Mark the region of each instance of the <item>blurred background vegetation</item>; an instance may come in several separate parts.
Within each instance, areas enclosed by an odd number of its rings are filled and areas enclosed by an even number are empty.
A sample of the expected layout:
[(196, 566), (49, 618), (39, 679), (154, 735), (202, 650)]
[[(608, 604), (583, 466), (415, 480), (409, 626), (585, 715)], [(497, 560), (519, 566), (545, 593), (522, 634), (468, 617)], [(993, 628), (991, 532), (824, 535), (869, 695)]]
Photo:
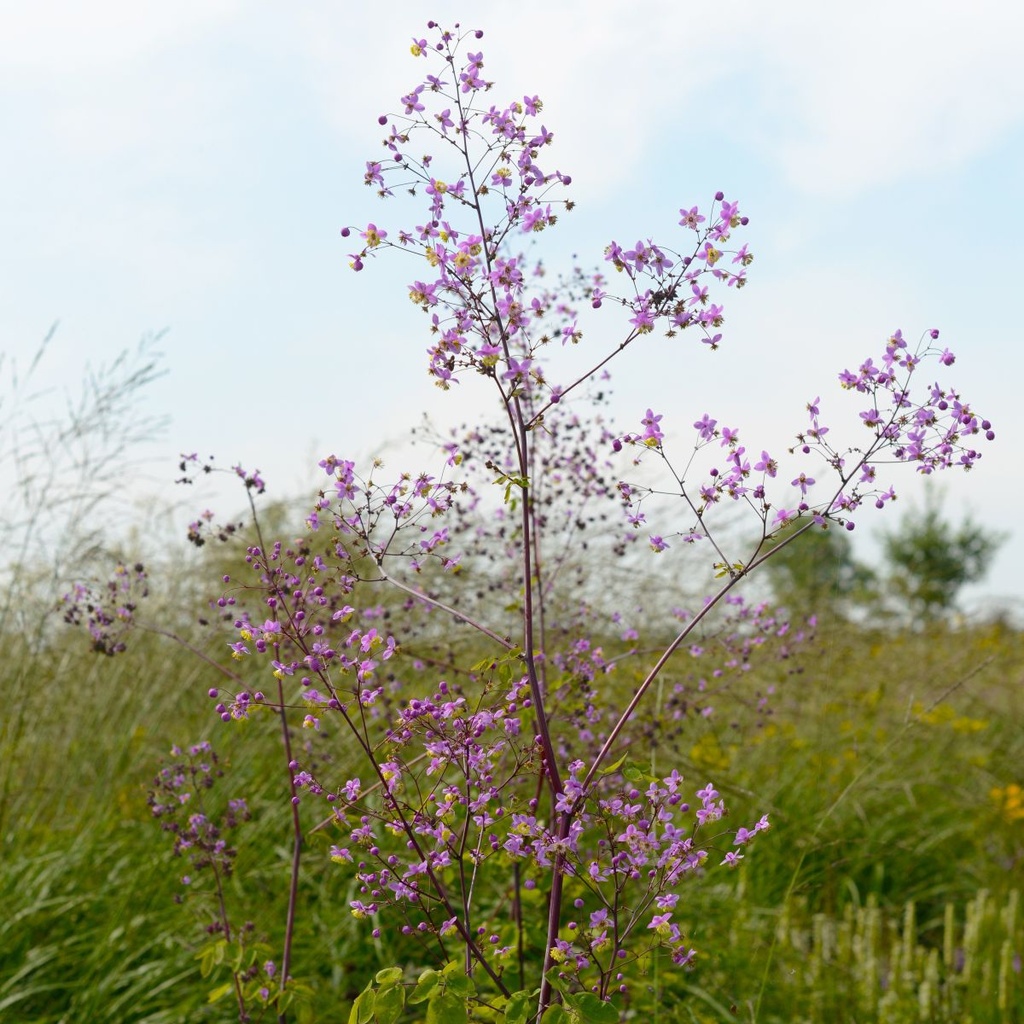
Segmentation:
[[(713, 716), (685, 715), (675, 728), (641, 730), (660, 766), (678, 767), (697, 787), (712, 779), (740, 824), (768, 812), (774, 825), (735, 872), (713, 872), (693, 885), (681, 918), (701, 957), (693, 973), (652, 962), (626, 998), (627, 1014), (656, 1021), (861, 1022), (1009, 1022), (1024, 1019), (1024, 926), (1019, 901), (1024, 853), (1024, 741), (1022, 695), (1024, 636), (1006, 617), (972, 622), (956, 615), (960, 588), (983, 577), (1001, 542), (966, 519), (946, 516), (935, 489), (885, 536), (880, 565), (860, 565), (844, 532), (815, 530), (767, 565), (773, 598), (795, 618), (817, 613), (817, 637), (785, 658), (755, 660), (737, 684), (717, 697)], [(197, 953), (207, 941), (201, 895), (183, 896), (184, 864), (146, 805), (154, 777), (173, 745), (211, 739), (226, 769), (209, 798), (212, 808), (244, 796), (254, 816), (231, 837), (239, 852), (227, 895), (237, 921), (252, 921), (271, 956), (281, 945), (290, 861), (288, 783), (276, 730), (258, 721), (223, 726), (206, 692), (223, 680), (195, 651), (226, 665), (228, 635), (207, 607), (230, 560), (224, 547), (191, 552), (136, 530), (118, 510), (118, 488), (138, 443), (160, 427), (139, 408), (140, 394), (160, 368), (154, 341), (97, 371), (63, 418), (39, 422), (25, 398), (31, 372), (9, 366), (0, 425), (0, 458), (11, 481), (3, 508), (5, 597), (0, 620), (5, 656), (0, 667), (0, 1020), (24, 1022), (180, 1022), (237, 1020), (230, 1000), (209, 1002), (224, 973), (203, 977)], [(313, 833), (303, 862), (294, 974), (309, 990), (295, 1020), (347, 1021), (349, 1003), (374, 971), (398, 963), (415, 967), (414, 952), (387, 926), (375, 941), (349, 911), (350, 887), (345, 871), (329, 862), (327, 832)], [(145, 559), (151, 577), (144, 622), (187, 640), (193, 651), (141, 629), (117, 658), (95, 654), (85, 631), (63, 628), (58, 599), (72, 579), (98, 575), (117, 560)], [(612, 702), (630, 694), (644, 665), (627, 659), (601, 682)], [(345, 771), (350, 754), (328, 729), (312, 739), (309, 755)], [(650, 608), (675, 601), (673, 580), (646, 577), (632, 599)], [(281, 505), (267, 513), (268, 530), (299, 530), (302, 515)], [(608, 626), (607, 653), (623, 649), (622, 638)]]

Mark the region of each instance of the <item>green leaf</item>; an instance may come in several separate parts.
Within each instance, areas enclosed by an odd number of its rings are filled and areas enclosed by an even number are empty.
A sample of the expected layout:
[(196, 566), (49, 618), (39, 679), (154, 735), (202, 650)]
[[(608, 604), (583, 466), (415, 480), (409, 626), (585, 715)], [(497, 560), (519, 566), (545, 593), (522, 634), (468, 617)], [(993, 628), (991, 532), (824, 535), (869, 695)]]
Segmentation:
[(402, 968), (396, 966), (384, 969), (377, 972), (375, 979), (378, 985), (384, 986), (387, 985), (393, 985), (401, 982), (404, 976), (404, 972)]
[(601, 770), (601, 775), (609, 775), (618, 772), (622, 767), (626, 761), (628, 754), (623, 754), (615, 763)]
[(447, 980), (447, 989), (462, 998), (467, 998), (476, 994), (476, 988), (472, 979), (464, 975), (456, 975)]
[(468, 1017), (466, 1000), (449, 991), (442, 991), (429, 1000), (426, 1016), (426, 1024), (466, 1024)]
[(208, 977), (215, 967), (223, 963), (227, 947), (227, 942), (221, 939), (203, 947), (195, 957), (200, 961), (201, 977)]
[(560, 1004), (552, 1004), (545, 1011), (541, 1019), (542, 1024), (570, 1024), (570, 1016)]
[(618, 1024), (619, 1018), (619, 1012), (611, 1003), (603, 1001), (592, 992), (583, 992), (572, 997), (572, 1002), (577, 1015), (582, 1024)]
[[(513, 489), (529, 489), (529, 481), (527, 477), (518, 475), (511, 475), (499, 471), (499, 475), (493, 482), (498, 485), (505, 484), (504, 500), (506, 505), (511, 505), (514, 509), (516, 505), (516, 499), (513, 495)], [(489, 468), (495, 469), (496, 467), (489, 464)]]
[(404, 1008), (405, 1002), (405, 989), (400, 985), (394, 984), (381, 989), (375, 995), (373, 1006), (373, 1015), (377, 1024), (396, 1024)]
[(368, 1024), (373, 1017), (374, 992), (372, 982), (356, 999), (353, 1004), (349, 1015), (348, 1024)]
[(505, 1009), (505, 1024), (525, 1024), (530, 1017), (535, 995), (526, 991), (519, 991), (511, 995)]
[(432, 969), (428, 969), (422, 972), (413, 991), (407, 1000), (411, 1004), (415, 1004), (420, 1003), (428, 999), (437, 988), (439, 984), (441, 976), (438, 972)]
[(631, 762), (626, 765), (622, 771), (622, 775), (625, 780), (630, 782), (637, 783), (643, 782), (649, 780), (650, 778), (645, 767)]
[(476, 988), (471, 978), (466, 975), (461, 961), (450, 961), (442, 970), (446, 989), (461, 998), (465, 999), (476, 993)]
[(212, 1004), (227, 996), (232, 992), (234, 987), (233, 982), (228, 982), (210, 991), (208, 998), (208, 1003)]

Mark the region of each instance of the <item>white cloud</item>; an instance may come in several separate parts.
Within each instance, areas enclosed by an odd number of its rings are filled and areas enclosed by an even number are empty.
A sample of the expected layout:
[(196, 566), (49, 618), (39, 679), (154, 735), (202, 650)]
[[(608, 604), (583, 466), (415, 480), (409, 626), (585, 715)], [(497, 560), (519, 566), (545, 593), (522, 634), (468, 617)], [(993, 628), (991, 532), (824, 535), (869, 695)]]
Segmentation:
[[(1024, 79), (1016, 71), (1024, 42), (1024, 9), (992, 0), (966, 5), (955, 0), (871, 0), (852, 6), (802, 0), (773, 4), (743, 0), (713, 14), (705, 7), (676, 0), (650, 0), (628, 18), (617, 0), (526, 1), (472, 12), (486, 36), (481, 43), (502, 99), (527, 89), (546, 96), (560, 135), (557, 154), (567, 167), (587, 168), (591, 187), (611, 190), (634, 178), (656, 147), (673, 138), (679, 150), (694, 154), (723, 136), (764, 156), (802, 190), (824, 195), (847, 195), (915, 173), (956, 165), (976, 157), (1001, 134), (1019, 127), (1024, 113)], [(76, 145), (97, 146), (103, 138), (144, 136), (154, 102), (197, 114), (195, 91), (213, 101), (239, 61), (285, 62), (318, 93), (331, 123), (357, 138), (376, 138), (373, 120), (420, 72), (406, 49), (409, 36), (426, 32), (422, 6), (410, 0), (390, 4), (385, 19), (375, 5), (304, 4), (285, 13), (275, 6), (234, 0), (192, 0), (170, 6), (121, 0), (48, 2), (23, 5), (6, 15), (0, 42), (0, 84), (60, 91), (66, 108), (53, 114), (56, 124)], [(159, 83), (146, 80), (146, 62), (172, 52), (186, 63), (165, 101)], [(210, 67), (188, 67), (190, 50), (199, 42), (222, 50), (220, 83)], [(433, 12), (447, 24), (465, 12), (464, 4), (441, 0)]]
[[(866, 2), (853, 7), (801, 0), (772, 5), (741, 0), (710, 18), (705, 7), (676, 0), (647, 0), (627, 19), (618, 0), (524, 0), (472, 13), (486, 33), (482, 45), (499, 102), (528, 90), (544, 96), (558, 135), (555, 160), (577, 177), (580, 199), (606, 197), (650, 173), (650, 154), (667, 151), (693, 162), (724, 141), (778, 168), (801, 192), (841, 197), (974, 159), (1024, 118), (1024, 78), (1015, 72), (1024, 43), (1024, 9), (986, 0), (969, 7), (951, 0)], [(232, 0), (193, 0), (171, 6), (120, 0), (48, 2), (22, 6), (7, 16), (0, 40), (0, 84), (40, 100), (32, 109), (71, 155), (131, 154), (147, 145), (193, 149), (248, 102), (244, 79), (258, 80), (262, 70), (300, 82), (321, 101), (319, 116), (373, 153), (377, 137), (376, 114), (390, 107), (424, 70), (407, 54), (409, 37), (426, 31), (422, 6), (409, 0), (390, 5), (388, 19), (374, 5), (304, 4), (284, 13), (276, 6)], [(441, 0), (432, 12), (447, 24), (465, 15), (464, 4)]]
[(85, 73), (102, 73), (117, 64), (136, 61), (156, 51), (173, 47), (196, 37), (244, 11), (240, 0), (180, 0), (172, 5), (134, 0), (94, 0), (88, 4), (75, 0), (40, 0), (5, 9), (0, 44), (0, 80), (40, 81), (76, 77)]
[(758, 143), (772, 160), (781, 165), (797, 188), (821, 194), (845, 195), (974, 159), (1001, 135), (1024, 122), (1024, 81), (1018, 73), (1019, 55), (1024, 44), (1024, 15), (1020, 8), (994, 2), (969, 5), (952, 2), (920, 3), (898, 0), (845, 6), (808, 3), (749, 7), (736, 12), (744, 27), (739, 50), (733, 57), (741, 67), (752, 61), (757, 77), (777, 87), (764, 90), (750, 120), (763, 122)]
[[(544, 96), (558, 129), (557, 159), (569, 170), (581, 168), (583, 195), (605, 196), (643, 175), (651, 153), (667, 149), (694, 161), (725, 139), (775, 165), (796, 189), (816, 195), (842, 197), (972, 160), (1024, 120), (1024, 78), (1016, 72), (1024, 45), (1024, 9), (989, 0), (969, 6), (950, 0), (922, 4), (916, 0), (868, 0), (855, 6), (800, 0), (778, 4), (741, 0), (716, 12), (710, 25), (707, 7), (672, 0), (647, 0), (627, 19), (618, 0), (573, 0), (555, 5), (545, 0), (524, 0), (515, 6), (495, 6), (473, 16), (487, 32), (482, 42), (489, 75), (497, 79), (496, 102), (528, 89)], [(291, 25), (334, 124), (357, 137), (374, 138), (374, 114), (391, 105), (420, 69), (408, 57), (406, 42), (413, 33), (426, 32), (418, 4), (397, 3), (385, 22), (371, 9), (305, 8)], [(459, 3), (441, 2), (433, 10), (445, 25), (458, 17)]]

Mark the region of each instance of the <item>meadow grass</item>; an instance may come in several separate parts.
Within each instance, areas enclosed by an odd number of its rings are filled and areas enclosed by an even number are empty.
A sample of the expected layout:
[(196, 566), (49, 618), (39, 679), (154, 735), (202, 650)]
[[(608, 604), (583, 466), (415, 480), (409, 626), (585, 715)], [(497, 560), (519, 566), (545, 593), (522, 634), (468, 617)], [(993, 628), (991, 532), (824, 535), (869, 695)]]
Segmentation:
[[(659, 765), (675, 764), (697, 785), (713, 780), (742, 820), (769, 811), (774, 829), (724, 881), (694, 884), (685, 917), (688, 935), (701, 952), (697, 971), (685, 974), (653, 962), (627, 998), (627, 1013), (664, 1020), (1009, 1022), (1024, 1016), (1020, 956), (1024, 948), (1019, 896), (1024, 824), (1019, 797), (1024, 769), (1020, 687), (1024, 638), (1012, 630), (994, 627), (893, 635), (853, 628), (825, 633), (795, 664), (757, 666), (711, 718), (689, 724), (657, 755)], [(147, 789), (172, 744), (212, 738), (228, 769), (216, 797), (246, 796), (254, 816), (238, 833), (239, 856), (228, 894), (239, 921), (252, 918), (270, 953), (281, 946), (290, 851), (279, 738), (258, 722), (225, 727), (212, 712), (206, 690), (219, 682), (207, 665), (162, 638), (142, 635), (117, 659), (93, 655), (80, 635), (60, 633), (34, 651), (8, 636), (2, 678), (5, 708), (0, 734), (0, 1020), (32, 1022), (163, 1022), (237, 1019), (230, 1000), (207, 1003), (224, 974), (202, 977), (196, 953), (208, 940), (192, 902), (177, 903), (184, 868), (146, 806)], [(415, 964), (415, 953), (386, 928), (376, 942), (348, 913), (349, 883), (326, 855), (329, 837), (317, 832), (303, 862), (294, 973), (309, 991), (296, 1019), (346, 1021), (349, 1002), (375, 970), (397, 963)], [(777, 689), (768, 721), (750, 711), (742, 693), (772, 685)], [(613, 685), (630, 686), (628, 671)]]
[(779, 698), (773, 721), (757, 734), (716, 744), (723, 787), (736, 811), (768, 806), (777, 831), (765, 848), (753, 851), (735, 888), (706, 893), (708, 909), (694, 915), (695, 936), (706, 956), (694, 979), (730, 1010), (730, 1018), (697, 1014), (696, 1019), (747, 1019), (763, 1021), (1013, 1021), (1021, 1018), (1024, 1002), (1020, 965), (1024, 936), (1017, 904), (1024, 845), (1024, 821), (1015, 787), (1023, 766), (1020, 721), (1021, 636), (997, 627), (955, 632), (891, 636), (863, 631), (824, 636)]

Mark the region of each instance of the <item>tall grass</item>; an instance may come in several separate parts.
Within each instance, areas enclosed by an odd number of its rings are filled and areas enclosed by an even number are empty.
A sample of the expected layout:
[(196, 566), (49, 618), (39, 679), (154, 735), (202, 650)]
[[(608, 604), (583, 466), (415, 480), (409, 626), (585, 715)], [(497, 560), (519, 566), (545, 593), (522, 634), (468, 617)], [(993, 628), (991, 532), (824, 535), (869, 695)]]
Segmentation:
[[(696, 973), (675, 975), (662, 964), (630, 995), (630, 1009), (667, 1020), (1004, 1022), (1019, 1019), (1024, 1007), (1019, 962), (1024, 943), (1016, 890), (1024, 851), (1024, 824), (1001, 794), (1020, 779), (1024, 759), (1018, 674), (1024, 641), (1017, 633), (992, 628), (933, 637), (860, 633), (825, 638), (778, 695), (770, 723), (761, 727), (740, 708), (681, 733), (678, 742), (694, 781), (712, 778), (738, 810), (770, 807), (775, 829), (724, 887), (700, 888), (685, 916), (702, 958)], [(6, 699), (0, 758), (4, 773), (0, 881), (0, 1020), (166, 1022), (234, 1019), (229, 1003), (206, 1001), (221, 979), (202, 977), (195, 953), (207, 939), (189, 903), (177, 904), (184, 867), (149, 814), (145, 795), (168, 746), (210, 736), (228, 763), (219, 795), (247, 797), (255, 814), (243, 833), (229, 896), (242, 918), (252, 917), (272, 948), (280, 941), (289, 857), (287, 823), (281, 797), (288, 781), (265, 772), (266, 761), (279, 757), (272, 735), (264, 744), (216, 721), (205, 695), (213, 670), (157, 637), (141, 636), (122, 658), (97, 657), (73, 634), (39, 651), (8, 637), (1, 682)], [(353, 930), (345, 880), (326, 856), (326, 836), (304, 861), (295, 972), (308, 986), (307, 1020), (344, 1019), (347, 1003), (375, 969), (414, 956), (386, 931), (376, 944)], [(754, 669), (746, 685), (763, 685)], [(6, 729), (15, 710), (21, 727)]]
[(708, 956), (696, 977), (703, 991), (728, 994), (718, 1002), (736, 1008), (736, 1016), (695, 1018), (770, 1021), (1015, 1021), (1024, 1011), (1020, 959), (1024, 946), (1017, 891), (1024, 854), (1024, 820), (1013, 798), (1015, 781), (1024, 769), (1024, 739), (1020, 732), (1022, 637), (997, 626), (956, 633), (888, 636), (861, 630), (823, 638), (797, 682), (781, 695), (772, 722), (757, 734), (723, 738), (717, 749), (730, 759), (721, 784), (741, 813), (751, 794), (772, 808), (776, 834), (746, 864), (735, 889), (717, 889), (693, 916), (694, 936)]

